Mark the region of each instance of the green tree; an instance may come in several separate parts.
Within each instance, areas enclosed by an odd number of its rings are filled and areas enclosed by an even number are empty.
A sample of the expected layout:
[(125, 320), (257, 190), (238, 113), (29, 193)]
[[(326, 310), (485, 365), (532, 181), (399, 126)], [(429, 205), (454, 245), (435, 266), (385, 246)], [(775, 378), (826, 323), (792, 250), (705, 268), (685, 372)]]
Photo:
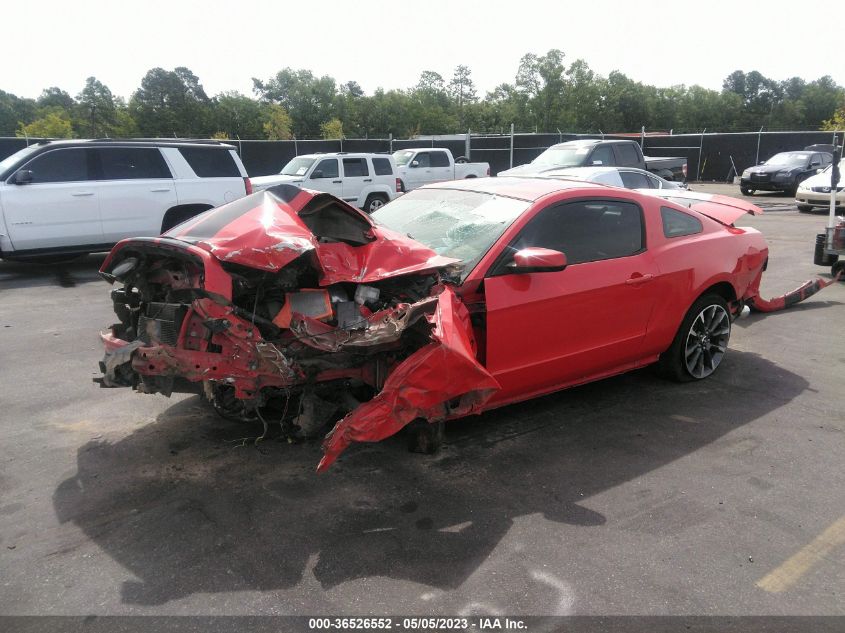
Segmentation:
[(13, 136), (20, 123), (28, 124), (37, 117), (37, 107), (34, 100), (30, 99), (21, 98), (13, 94), (0, 90), (0, 135)]
[(116, 120), (116, 109), (114, 97), (109, 88), (93, 76), (87, 78), (84, 88), (77, 97), (77, 101), (75, 125), (80, 136), (84, 138), (95, 138), (108, 136), (112, 133)]
[(328, 76), (317, 78), (308, 70), (295, 70), (286, 67), (266, 82), (253, 78), (254, 92), (264, 101), (281, 105), (288, 113), (292, 120), (292, 131), (299, 138), (316, 137), (320, 135), (320, 125), (334, 116), (334, 104), (337, 91), (335, 80)]
[(338, 118), (334, 118), (321, 125), (321, 130), (322, 138), (327, 140), (340, 139), (344, 138), (342, 122)]
[(211, 103), (197, 77), (186, 67), (178, 67), (171, 71), (156, 67), (146, 73), (139, 88), (130, 99), (129, 110), (136, 122), (141, 133), (145, 136), (208, 136), (213, 130)]
[(288, 140), (293, 138), (292, 131), (292, 120), (285, 108), (277, 104), (271, 104), (267, 111), (266, 120), (263, 125), (263, 130), (268, 140)]
[(43, 90), (36, 102), (39, 108), (50, 108), (57, 107), (63, 109), (66, 113), (70, 114), (74, 108), (75, 104), (74, 100), (70, 94), (58, 87), (54, 86)]
[(214, 98), (212, 108), (213, 114), (214, 128), (226, 134), (228, 138), (239, 138), (246, 139), (264, 137), (264, 126), (266, 115), (261, 105), (257, 101), (237, 92), (233, 91), (219, 94)]
[(73, 130), (70, 118), (66, 112), (60, 108), (55, 108), (54, 110), (35, 120), (28, 124), (21, 123), (18, 128), (16, 135), (20, 137), (49, 138), (73, 138)]
[(476, 102), (478, 99), (475, 87), (471, 77), (471, 71), (468, 66), (458, 65), (455, 69), (453, 76), (447, 87), (447, 91), (457, 108), (458, 112), (459, 126), (463, 128), (465, 121), (464, 111), (466, 105)]

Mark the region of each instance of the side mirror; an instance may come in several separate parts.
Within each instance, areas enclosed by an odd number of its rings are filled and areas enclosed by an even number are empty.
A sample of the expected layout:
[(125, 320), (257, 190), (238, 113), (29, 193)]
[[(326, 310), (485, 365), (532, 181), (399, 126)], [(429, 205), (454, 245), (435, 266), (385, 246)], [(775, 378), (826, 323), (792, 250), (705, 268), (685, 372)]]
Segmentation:
[(415, 160), (410, 163), (410, 167), (415, 168), (419, 167), (419, 161)]
[(33, 172), (30, 170), (19, 170), (15, 175), (15, 184), (19, 185), (28, 184), (33, 181)]
[(530, 247), (519, 250), (514, 254), (513, 261), (509, 266), (511, 272), (519, 273), (538, 272), (550, 272), (563, 270), (567, 265), (567, 260), (564, 253), (550, 249), (538, 247)]
[(822, 173), (823, 169), (821, 168), (817, 168), (815, 171), (816, 174)]
[(324, 178), (323, 171), (321, 170), (315, 170), (310, 177), (312, 179), (319, 179)]

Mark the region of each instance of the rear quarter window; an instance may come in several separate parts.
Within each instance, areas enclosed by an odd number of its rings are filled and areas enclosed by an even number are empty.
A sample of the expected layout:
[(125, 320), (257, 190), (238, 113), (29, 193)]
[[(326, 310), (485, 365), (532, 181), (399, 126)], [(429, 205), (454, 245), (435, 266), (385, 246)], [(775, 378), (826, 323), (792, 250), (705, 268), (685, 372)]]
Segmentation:
[(687, 214), (667, 207), (661, 207), (661, 214), (664, 236), (668, 238), (684, 236), (700, 233), (704, 230), (702, 224), (698, 219)]
[(201, 178), (216, 177), (241, 177), (240, 172), (233, 158), (227, 149), (204, 147), (180, 147), (179, 151), (196, 174)]
[(373, 168), (376, 175), (393, 175), (393, 170), (389, 159), (385, 158), (372, 158)]

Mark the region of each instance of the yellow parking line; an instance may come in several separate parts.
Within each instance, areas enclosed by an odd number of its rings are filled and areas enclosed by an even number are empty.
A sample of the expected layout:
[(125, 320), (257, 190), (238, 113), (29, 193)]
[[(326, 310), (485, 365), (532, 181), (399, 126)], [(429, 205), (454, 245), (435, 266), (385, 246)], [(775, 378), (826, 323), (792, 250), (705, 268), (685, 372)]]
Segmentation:
[(806, 573), (815, 565), (837, 547), (845, 543), (845, 515), (829, 527), (811, 542), (771, 572), (758, 581), (756, 585), (766, 591), (773, 593), (780, 593), (790, 588)]

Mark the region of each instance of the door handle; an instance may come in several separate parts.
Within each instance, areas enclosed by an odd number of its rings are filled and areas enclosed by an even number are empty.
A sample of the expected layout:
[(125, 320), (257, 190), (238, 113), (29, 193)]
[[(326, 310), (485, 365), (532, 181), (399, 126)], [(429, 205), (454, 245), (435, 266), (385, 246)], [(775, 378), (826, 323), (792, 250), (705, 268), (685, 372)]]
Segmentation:
[(335, 184), (341, 184), (342, 182), (342, 180), (333, 180), (332, 183)]
[(654, 274), (642, 274), (636, 273), (624, 282), (629, 285), (638, 285), (650, 281), (654, 278)]
[(95, 192), (78, 192), (70, 194), (75, 197), (84, 197), (93, 196)]
[(363, 182), (372, 182), (372, 179), (370, 178), (366, 179), (364, 179)]
[(172, 191), (168, 188), (159, 188), (157, 189), (152, 189), (149, 191), (154, 192), (168, 192)]

